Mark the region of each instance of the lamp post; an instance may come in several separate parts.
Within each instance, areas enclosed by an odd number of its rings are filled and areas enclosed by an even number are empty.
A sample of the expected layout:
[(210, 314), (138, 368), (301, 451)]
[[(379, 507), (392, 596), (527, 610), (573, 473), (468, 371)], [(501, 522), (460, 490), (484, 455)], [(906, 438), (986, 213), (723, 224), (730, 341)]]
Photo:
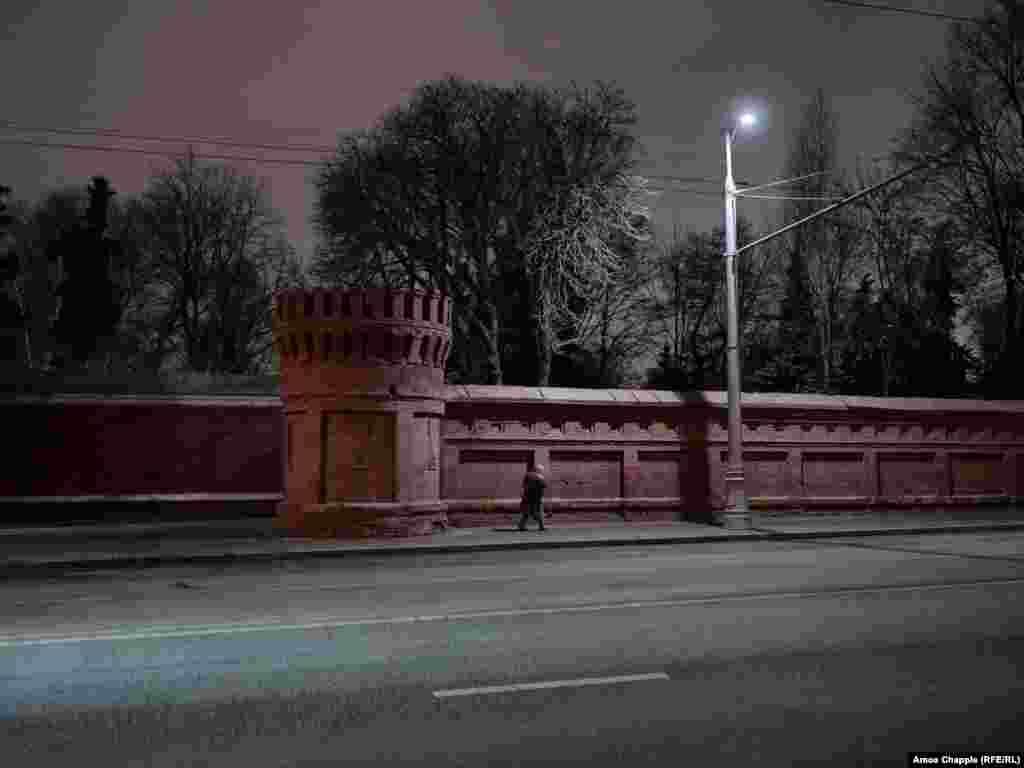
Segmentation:
[(955, 145), (929, 158), (924, 162), (906, 169), (888, 178), (738, 248), (736, 242), (736, 197), (761, 189), (790, 183), (807, 177), (781, 180), (737, 190), (732, 173), (732, 142), (738, 127), (749, 128), (756, 124), (756, 117), (748, 112), (728, 122), (723, 131), (726, 163), (725, 190), (725, 249), (727, 318), (728, 438), (728, 461), (725, 473), (725, 510), (720, 521), (726, 528), (747, 529), (752, 528), (752, 520), (745, 490), (745, 475), (742, 452), (741, 383), (741, 368), (739, 352), (739, 322), (736, 262), (738, 255), (809, 223), (897, 181), (941, 162), (960, 151), (960, 145)]
[(726, 163), (725, 194), (725, 241), (727, 320), (728, 415), (728, 462), (725, 474), (726, 507), (720, 522), (727, 528), (748, 529), (753, 526), (745, 489), (745, 476), (742, 452), (741, 383), (738, 331), (739, 323), (736, 260), (739, 254), (776, 238), (792, 230), (805, 225), (899, 180), (929, 167), (958, 151), (958, 146), (931, 157), (925, 162), (906, 169), (888, 178), (738, 248), (736, 242), (736, 199), (739, 194), (792, 182), (806, 177), (783, 180), (737, 190), (732, 173), (731, 145), (737, 127), (752, 127), (757, 120), (752, 114), (746, 113), (728, 124), (724, 131)]
[(732, 172), (732, 142), (737, 126), (750, 127), (756, 122), (753, 114), (747, 113), (725, 127), (724, 138), (726, 167), (725, 186), (725, 251), (727, 318), (728, 446), (728, 462), (725, 473), (725, 509), (721, 522), (728, 529), (748, 529), (753, 526), (745, 489), (745, 475), (742, 452), (741, 381), (741, 364), (739, 350), (739, 317), (736, 263), (737, 255), (736, 232), (736, 201), (737, 191)]

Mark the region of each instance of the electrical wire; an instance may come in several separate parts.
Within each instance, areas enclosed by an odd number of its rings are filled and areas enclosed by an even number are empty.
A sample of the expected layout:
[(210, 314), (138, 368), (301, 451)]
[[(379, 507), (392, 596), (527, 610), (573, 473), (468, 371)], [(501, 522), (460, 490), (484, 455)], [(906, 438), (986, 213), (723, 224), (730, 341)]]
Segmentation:
[[(182, 157), (183, 152), (166, 149), (150, 149), (99, 144), (81, 144), (30, 139), (0, 137), (0, 145), (15, 145), (46, 149), (134, 154), (174, 159)], [(201, 152), (192, 152), (196, 159), (256, 163), (306, 167), (322, 167), (325, 161), (247, 156), (231, 154), (213, 154)], [(90, 131), (73, 129), (51, 129), (56, 133), (68, 133), (127, 138), (168, 142), (181, 141), (185, 143), (191, 140), (166, 137), (144, 137), (140, 135), (115, 132)], [(721, 185), (723, 180), (704, 177), (655, 174), (641, 174), (644, 178), (675, 182)], [(650, 191), (661, 193), (675, 193), (721, 200), (722, 194), (675, 186), (649, 187)], [(294, 145), (266, 145), (203, 139), (193, 139), (197, 142), (218, 143), (225, 146), (270, 148), (274, 147), (306, 151), (302, 148)], [(786, 180), (762, 185), (746, 187), (745, 189), (757, 189), (790, 182), (795, 180)], [(1, 120), (0, 125), (12, 125)]]
[(843, 197), (833, 196), (796, 196), (774, 195), (766, 195), (737, 193), (736, 197), (757, 199), (776, 200), (820, 201), (831, 201), (844, 199)]
[(248, 143), (230, 139), (202, 137), (170, 137), (128, 133), (113, 129), (96, 129), (33, 127), (17, 122), (0, 120), (0, 126), (20, 132), (96, 136), (168, 143), (192, 143), (248, 149), (260, 149), (281, 151), (314, 152), (330, 153), (336, 151), (337, 147), (287, 144), (270, 144)]
[(721, 201), (723, 196), (719, 194), (698, 190), (676, 187), (649, 187), (646, 188), (659, 194), (666, 193), (685, 194), (697, 197), (702, 197), (715, 199)]
[(982, 19), (930, 11), (902, 7), (860, 2), (856, 0), (819, 0), (821, 2), (880, 11), (900, 13), (936, 18), (947, 20), (975, 23), (983, 23)]
[[(37, 148), (82, 151), (118, 152), (172, 158), (181, 157), (182, 152), (178, 151), (92, 144), (81, 144), (0, 137), (0, 144), (28, 146)], [(323, 161), (231, 155), (223, 155), (194, 152), (193, 156), (199, 159), (227, 161), (236, 161), (310, 167), (322, 167)], [(651, 174), (642, 174), (645, 178), (660, 179), (674, 181), (688, 179), (690, 183), (706, 183), (721, 184), (720, 180), (697, 177), (668, 176)], [(722, 195), (676, 187), (667, 187), (658, 191), (689, 192), (720, 198)]]
[[(181, 157), (182, 152), (174, 152), (167, 150), (144, 149), (91, 144), (87, 145), (29, 140), (0, 138), (0, 144), (32, 146), (32, 147), (86, 151), (118, 152), (174, 158)], [(318, 167), (323, 165), (322, 161), (276, 158), (267, 158), (230, 155), (219, 155), (200, 153), (193, 153), (194, 157), (201, 159), (251, 162), (313, 167)]]
[(676, 181), (684, 183), (702, 183), (720, 185), (723, 183), (723, 179), (719, 178), (695, 177), (668, 175), (645, 173), (640, 172), (638, 175), (649, 178), (671, 181)]
[[(204, 144), (231, 148), (271, 150), (276, 151), (334, 153), (337, 147), (283, 143), (279, 144), (271, 144), (244, 142), (232, 139), (204, 137), (162, 136), (131, 133), (114, 129), (100, 128), (92, 129), (33, 126), (14, 121), (0, 120), (0, 126), (14, 131), (30, 133), (45, 133), (61, 135), (75, 135), (182, 144)], [(687, 183), (700, 183), (720, 185), (723, 180), (716, 178), (659, 174), (641, 174), (648, 178)], [(49, 142), (53, 146), (70, 147), (59, 142)], [(240, 158), (250, 160), (255, 158)]]
[(828, 175), (830, 171), (823, 171), (819, 172), (814, 172), (804, 175), (753, 186), (745, 186), (737, 192), (745, 193), (771, 187), (792, 184), (815, 176)]

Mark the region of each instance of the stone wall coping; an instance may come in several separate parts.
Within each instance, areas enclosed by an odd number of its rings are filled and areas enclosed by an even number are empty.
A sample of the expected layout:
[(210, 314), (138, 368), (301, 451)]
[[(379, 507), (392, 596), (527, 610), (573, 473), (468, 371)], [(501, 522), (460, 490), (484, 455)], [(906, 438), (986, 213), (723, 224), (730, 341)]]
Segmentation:
[(377, 296), (386, 295), (403, 295), (408, 294), (422, 296), (443, 296), (448, 299), (448, 294), (443, 291), (435, 289), (413, 288), (391, 288), (375, 286), (359, 287), (343, 287), (312, 286), (304, 287), (285, 288), (275, 291), (276, 295), (285, 296), (303, 296), (308, 294), (323, 293), (329, 292), (339, 294), (346, 293), (352, 295), (364, 294)]
[[(491, 385), (447, 385), (444, 400), (453, 403), (504, 403), (595, 404), (602, 403), (628, 405), (687, 405), (723, 408), (727, 407), (727, 393), (719, 391), (688, 392), (630, 389), (579, 389), (548, 387), (526, 387)], [(965, 399), (919, 398), (894, 398), (777, 393), (743, 393), (743, 409), (799, 408), (808, 410), (842, 412), (867, 411), (899, 413), (998, 413), (1024, 414), (1024, 400), (1009, 400), (993, 401)]]
[[(727, 393), (717, 391), (693, 392), (629, 389), (585, 389), (488, 385), (446, 385), (442, 397), (444, 401), (452, 403), (491, 403), (568, 405), (611, 404), (633, 406), (682, 405), (723, 408), (727, 407)], [(1024, 414), (1024, 400), (987, 401), (983, 400), (929, 398), (894, 398), (775, 393), (744, 393), (742, 405), (745, 411), (779, 408), (837, 412), (867, 411), (897, 413), (930, 413)], [(126, 404), (145, 405), (175, 404), (203, 406), (281, 407), (284, 403), (281, 396), (268, 395), (196, 394), (154, 394), (140, 395), (116, 394), (60, 393), (51, 395), (35, 394), (0, 396), (0, 405), (53, 404)]]
[(75, 404), (84, 405), (159, 405), (176, 404), (194, 406), (270, 407), (283, 407), (283, 399), (279, 396), (225, 395), (198, 395), (182, 394), (164, 395), (86, 394), (70, 394), (0, 396), (0, 405), (27, 405), (31, 404), (44, 405), (50, 404), (57, 405)]

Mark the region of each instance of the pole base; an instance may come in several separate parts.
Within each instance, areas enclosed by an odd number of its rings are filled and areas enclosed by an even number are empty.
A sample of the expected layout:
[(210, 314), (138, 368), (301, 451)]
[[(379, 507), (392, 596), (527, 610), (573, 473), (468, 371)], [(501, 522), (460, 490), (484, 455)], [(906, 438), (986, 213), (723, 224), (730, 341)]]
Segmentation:
[(753, 528), (753, 521), (749, 512), (726, 512), (721, 517), (721, 523), (724, 528), (731, 530), (749, 530)]
[(726, 500), (725, 508), (720, 517), (722, 526), (728, 529), (737, 530), (748, 530), (752, 528), (753, 524), (745, 491), (745, 476), (742, 463), (728, 466), (724, 476)]

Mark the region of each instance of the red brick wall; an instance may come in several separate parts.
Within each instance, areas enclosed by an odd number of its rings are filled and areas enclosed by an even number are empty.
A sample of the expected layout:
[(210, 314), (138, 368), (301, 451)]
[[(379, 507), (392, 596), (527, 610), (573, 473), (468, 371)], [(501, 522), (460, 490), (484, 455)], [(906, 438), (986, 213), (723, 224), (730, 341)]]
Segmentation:
[[(531, 457), (548, 466), (547, 508), (564, 519), (705, 519), (709, 511), (723, 507), (727, 442), (725, 393), (676, 393), (620, 390), (578, 390), (466, 386), (449, 388), (443, 437), (442, 497), (448, 500), (449, 517), (455, 525), (485, 524), (495, 516), (515, 514), (522, 475)], [(1024, 401), (999, 402), (747, 394), (743, 404), (743, 432), (746, 487), (753, 508), (772, 511), (857, 510), (900, 507), (949, 508), (988, 502), (999, 504), (1019, 503), (1024, 491)]]
[[(517, 511), (522, 476), (531, 457), (548, 468), (547, 508), (563, 520), (701, 518), (722, 503), (726, 440), (724, 394), (449, 386), (442, 425), (441, 494), (454, 525), (487, 524)], [(1024, 403), (745, 394), (743, 431), (747, 489), (753, 506), (765, 510), (860, 510), (911, 505), (927, 508), (1020, 501), (1024, 494)], [(180, 396), (161, 398), (30, 398), (0, 402), (5, 435), (17, 437), (0, 478), (0, 499), (162, 495), (186, 503), (192, 494), (213, 498), (259, 497), (269, 502), (284, 494), (285, 415), (278, 398)], [(292, 462), (305, 432), (300, 416), (292, 419)], [(310, 493), (315, 495), (316, 477), (310, 476)]]
[(0, 497), (57, 497), (209, 494), (254, 496), (279, 495), (283, 492), (283, 411), (278, 398), (176, 396), (143, 398), (109, 397), (22, 398), (0, 402), (0, 418), (15, 450), (8, 453), (4, 470), (0, 475)]

